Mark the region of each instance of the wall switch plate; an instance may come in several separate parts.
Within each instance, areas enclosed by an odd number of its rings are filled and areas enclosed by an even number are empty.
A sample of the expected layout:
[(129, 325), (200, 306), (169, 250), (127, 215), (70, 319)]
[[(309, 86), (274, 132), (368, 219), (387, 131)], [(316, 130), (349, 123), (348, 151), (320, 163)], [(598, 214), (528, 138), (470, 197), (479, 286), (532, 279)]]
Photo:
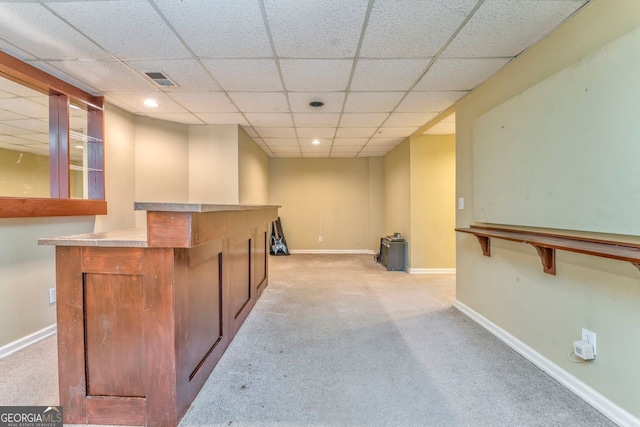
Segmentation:
[(318, 236), (318, 241), (321, 242), (322, 242), (322, 236)]
[(55, 303), (56, 301), (56, 288), (54, 287), (49, 289), (49, 303)]
[(593, 351), (594, 357), (597, 353), (596, 348), (596, 333), (583, 328), (582, 329), (582, 340), (585, 341), (593, 346)]
[(460, 210), (464, 210), (464, 197), (460, 197), (458, 200), (458, 209)]

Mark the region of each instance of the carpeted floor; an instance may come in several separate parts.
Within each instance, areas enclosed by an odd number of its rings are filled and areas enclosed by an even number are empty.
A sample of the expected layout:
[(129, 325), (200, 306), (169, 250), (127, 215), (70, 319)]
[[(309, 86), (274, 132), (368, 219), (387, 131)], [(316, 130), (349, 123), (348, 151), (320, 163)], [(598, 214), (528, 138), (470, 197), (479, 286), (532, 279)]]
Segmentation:
[[(611, 426), (610, 421), (451, 306), (455, 290), (455, 276), (410, 275), (402, 272), (387, 272), (368, 255), (294, 255), (270, 258), (270, 284), (185, 416), (179, 426), (578, 426)], [(50, 339), (18, 354), (0, 361), (0, 404), (57, 404), (54, 339)]]

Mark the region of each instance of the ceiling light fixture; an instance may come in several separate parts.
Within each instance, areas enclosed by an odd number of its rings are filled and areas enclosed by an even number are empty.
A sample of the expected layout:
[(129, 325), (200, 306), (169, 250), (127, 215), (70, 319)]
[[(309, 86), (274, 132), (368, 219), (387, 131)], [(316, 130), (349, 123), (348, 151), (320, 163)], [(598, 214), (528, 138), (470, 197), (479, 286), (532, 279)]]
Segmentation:
[(319, 101), (313, 101), (309, 103), (310, 106), (316, 108), (322, 107), (324, 104), (323, 102)]
[(152, 99), (147, 99), (144, 101), (144, 105), (154, 108), (158, 107), (158, 102)]
[(314, 139), (312, 142), (312, 144), (317, 145), (321, 144), (319, 143), (321, 142), (317, 139)]

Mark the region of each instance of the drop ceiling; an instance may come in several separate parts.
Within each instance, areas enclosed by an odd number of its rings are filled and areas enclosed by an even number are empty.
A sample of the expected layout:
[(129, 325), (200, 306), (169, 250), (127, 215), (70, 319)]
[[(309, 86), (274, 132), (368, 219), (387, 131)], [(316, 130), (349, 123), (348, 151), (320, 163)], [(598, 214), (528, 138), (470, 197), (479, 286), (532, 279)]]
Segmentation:
[[(187, 124), (239, 124), (272, 157), (363, 157), (384, 155), (410, 135), (423, 133), (425, 125), (562, 23), (590, 0), (176, 0), (0, 1), (0, 49), (95, 95), (104, 95), (107, 102), (138, 115)], [(160, 87), (144, 74), (159, 71), (176, 83), (175, 87)], [(425, 133), (452, 133), (456, 124), (450, 119)], [(151, 97), (159, 103), (155, 109), (142, 103)], [(322, 108), (309, 107), (311, 101), (323, 101)], [(311, 145), (313, 139), (319, 139), (320, 145)]]

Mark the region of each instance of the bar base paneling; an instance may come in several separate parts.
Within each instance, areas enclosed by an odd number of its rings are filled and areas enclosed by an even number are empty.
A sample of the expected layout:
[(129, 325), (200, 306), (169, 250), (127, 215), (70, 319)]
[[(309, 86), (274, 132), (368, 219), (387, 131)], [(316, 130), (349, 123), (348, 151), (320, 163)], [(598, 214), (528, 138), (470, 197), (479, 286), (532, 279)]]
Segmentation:
[(56, 245), (58, 338), (60, 403), (64, 406), (65, 424), (90, 424), (176, 426), (184, 414), (268, 284), (267, 236), (269, 224), (277, 218), (277, 207), (240, 206), (147, 204), (148, 227), (145, 234), (139, 231), (106, 233), (40, 239), (40, 244)]

